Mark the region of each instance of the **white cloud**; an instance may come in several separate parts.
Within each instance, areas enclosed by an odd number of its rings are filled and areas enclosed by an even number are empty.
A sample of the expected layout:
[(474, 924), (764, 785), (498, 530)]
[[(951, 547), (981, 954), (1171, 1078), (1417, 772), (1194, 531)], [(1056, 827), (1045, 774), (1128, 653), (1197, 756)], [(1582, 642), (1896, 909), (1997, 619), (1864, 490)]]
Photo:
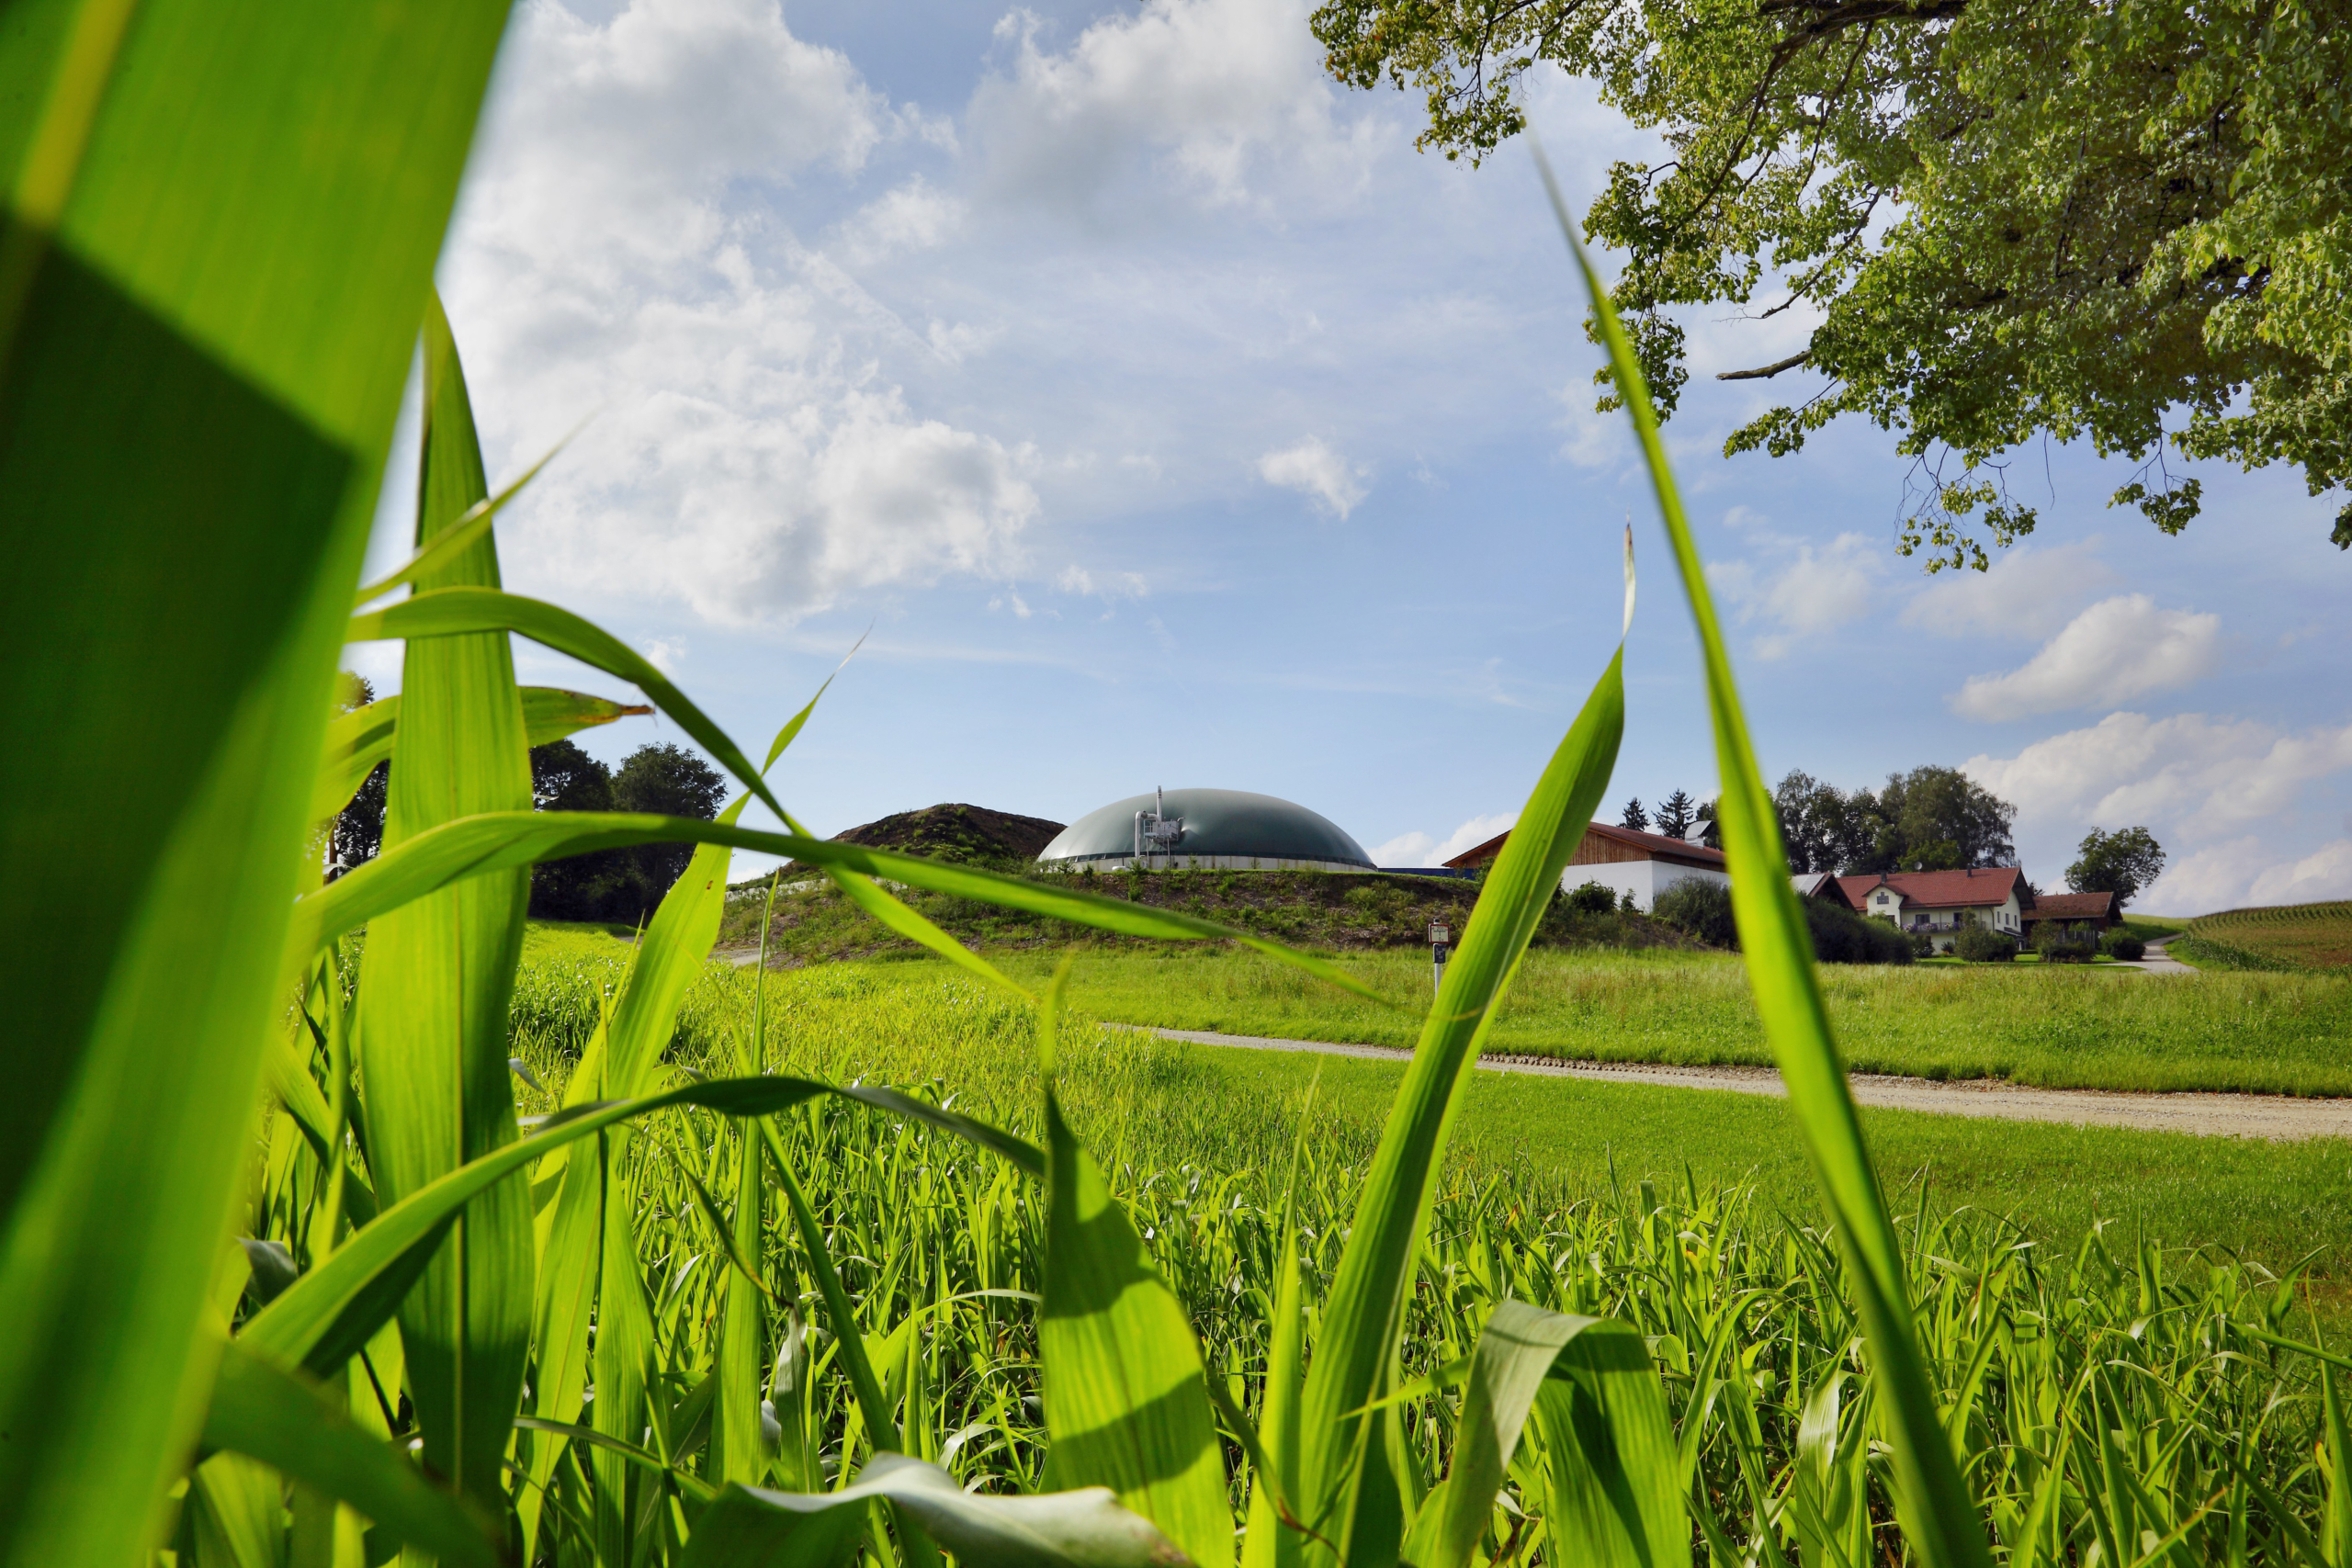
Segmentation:
[(1344, 520), (1369, 492), (1361, 481), (1366, 470), (1351, 464), (1319, 437), (1310, 437), (1292, 446), (1265, 454), (1257, 464), (1259, 475), (1268, 483), (1296, 491), (1311, 498), (1320, 508)]
[(1139, 599), (1148, 596), (1148, 583), (1141, 574), (1126, 570), (1106, 572), (1099, 578), (1092, 572), (1074, 563), (1066, 567), (1057, 580), (1056, 586), (1063, 592), (1079, 595), (1096, 596), (1110, 601), (1124, 597)]
[(2024, 666), (2005, 674), (1972, 676), (1951, 700), (1952, 710), (1967, 717), (1996, 722), (2069, 708), (2118, 703), (2190, 683), (2211, 671), (2219, 659), (2219, 618), (2216, 615), (2159, 609), (2145, 593), (2104, 599), (2081, 612)]
[[(770, 215), (773, 188), (812, 170), (854, 172), (888, 140), (936, 135), (868, 87), (844, 55), (795, 39), (775, 0), (635, 0), (605, 24), (591, 24), (553, 0), (536, 0), (518, 12), (443, 276), (487, 435), (518, 462), (534, 459), (586, 414), (594, 421), (536, 484), (513, 528), (530, 570), (573, 592), (618, 598), (664, 594), (723, 623), (794, 619), (857, 589), (932, 582), (949, 573), (1001, 575), (1016, 565), (1021, 534), (1039, 514), (1034, 450), (920, 413), (879, 371), (878, 345), (935, 364), (975, 350), (987, 335), (942, 322), (914, 329), (865, 292), (827, 252), (804, 247)], [(854, 215), (838, 236), (845, 258), (940, 243), (961, 219), (958, 204), (911, 179)]]
[(640, 642), (640, 649), (649, 662), (663, 674), (674, 678), (686, 651), (684, 640), (676, 638), (642, 638)]
[(1151, 158), (1208, 206), (1261, 203), (1276, 180), (1290, 198), (1349, 197), (1364, 187), (1379, 136), (1371, 114), (1343, 124), (1301, 0), (1148, 0), (1137, 10), (1092, 22), (1061, 54), (1040, 48), (1040, 18), (1016, 9), (997, 28), (1015, 50), (1011, 73), (986, 80), (970, 102), (969, 119), (994, 187), (1007, 194), (1057, 205), (1087, 206), (1140, 157)]
[(1369, 853), (1376, 866), (1437, 866), (1515, 826), (1517, 813), (1475, 816), (1441, 839), (1418, 830), (1399, 835), (1374, 848)]
[(917, 175), (859, 210), (840, 226), (840, 242), (849, 261), (861, 265), (938, 247), (960, 229), (968, 214), (965, 202), (941, 191)]
[(2278, 816), (2293, 807), (2304, 784), (2352, 767), (2352, 725), (2288, 735), (2253, 720), (2214, 720), (2194, 713), (2159, 720), (2120, 711), (2088, 728), (2069, 731), (2027, 746), (2015, 758), (1973, 757), (1962, 770), (2018, 808), (2021, 818), (2056, 818), (2085, 825), (2172, 824), (2195, 837)]
[(2112, 581), (2114, 574), (2098, 556), (2101, 539), (2097, 536), (2057, 547), (2018, 547), (2005, 554), (1985, 572), (1958, 571), (1942, 573), (1913, 596), (1902, 613), (1903, 623), (1938, 635), (1955, 637), (1976, 634), (2028, 637), (2047, 637), (2063, 626), (2085, 594)]
[(2258, 838), (2247, 837), (2205, 848), (2171, 864), (2160, 880), (2135, 900), (2135, 908), (2157, 913), (2188, 915), (2233, 908), (2285, 905), (2352, 897), (2352, 839), (2334, 839), (2301, 857), (2280, 858), (2267, 852)]
[[(1761, 623), (1771, 628), (1755, 643), (1758, 656), (1768, 660), (1783, 657), (1801, 642), (1854, 620), (1873, 609), (1886, 563), (1863, 535), (1847, 532), (1817, 552), (1812, 541), (1765, 535), (1761, 542), (1779, 555), (1777, 562), (1762, 567), (1745, 559), (1708, 564), (1709, 582), (1737, 608), (1742, 624)], [(1750, 514), (1740, 519), (1745, 526), (1759, 521)]]

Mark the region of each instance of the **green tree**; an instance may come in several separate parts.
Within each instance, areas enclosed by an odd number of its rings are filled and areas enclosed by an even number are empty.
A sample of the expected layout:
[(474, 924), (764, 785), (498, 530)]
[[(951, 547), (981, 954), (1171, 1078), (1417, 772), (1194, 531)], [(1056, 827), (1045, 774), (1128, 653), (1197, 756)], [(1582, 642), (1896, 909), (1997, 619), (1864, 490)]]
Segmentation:
[[(353, 797), (334, 818), (329, 829), (323, 878), (331, 882), (377, 856), (381, 848), (389, 791), (389, 761), (375, 765)], [(334, 710), (341, 715), (372, 704), (377, 699), (371, 682), (351, 671), (340, 671)]]
[(2078, 892), (2113, 892), (2120, 908), (2160, 875), (2167, 856), (2144, 825), (2109, 833), (2094, 829), (2078, 845), (2078, 859), (2068, 866), (2065, 875), (2069, 887)]
[(1677, 839), (1686, 838), (1696, 822), (1695, 803), (1686, 792), (1677, 789), (1660, 804), (1653, 819), (1655, 831), (1663, 836)]
[[(626, 758), (611, 778), (612, 809), (714, 819), (726, 795), (725, 779), (700, 758), (676, 745), (661, 743), (645, 745)], [(693, 855), (695, 845), (682, 844), (650, 844), (627, 852), (635, 866), (644, 909), (650, 911), (684, 871)]]
[(1650, 818), (1639, 796), (1630, 797), (1622, 811), (1621, 827), (1634, 831), (1647, 831), (1650, 826)]
[[(2165, 454), (2298, 466), (2313, 495), (2352, 481), (2352, 316), (2339, 303), (2352, 260), (2351, 30), (2340, 4), (2261, 0), (1325, 0), (1312, 18), (1334, 76), (1362, 88), (1385, 81), (1426, 94), (1424, 146), (1476, 161), (1525, 126), (1521, 81), (1539, 62), (1598, 83), (1602, 98), (1668, 143), (1663, 161), (1616, 164), (1585, 220), (1593, 237), (1627, 254), (1613, 295), (1663, 414), (1687, 378), (1675, 307), (1735, 305), (1758, 320), (1795, 309), (1818, 319), (1799, 353), (1719, 379), (1807, 373), (1801, 393), (1733, 434), (1726, 449), (1788, 453), (1840, 413), (1859, 413), (1894, 433), (1914, 467), (1902, 550), (1928, 549), (1928, 568), (1986, 564), (1979, 527), (1999, 545), (2032, 530), (2037, 515), (2007, 491), (2004, 455), (2038, 433), (2129, 456), (2140, 467), (2110, 503), (2136, 503), (2161, 530), (2177, 533), (2199, 512), (2199, 481), (2169, 471)], [(2352, 504), (2344, 505), (2331, 537), (2352, 548)]]
[[(539, 864), (533, 867), (529, 914), (537, 919), (634, 922), (643, 904), (636, 890), (633, 863), (627, 851), (601, 851)], [(531, 749), (535, 808), (560, 811), (610, 811), (614, 807), (610, 769), (566, 739)]]

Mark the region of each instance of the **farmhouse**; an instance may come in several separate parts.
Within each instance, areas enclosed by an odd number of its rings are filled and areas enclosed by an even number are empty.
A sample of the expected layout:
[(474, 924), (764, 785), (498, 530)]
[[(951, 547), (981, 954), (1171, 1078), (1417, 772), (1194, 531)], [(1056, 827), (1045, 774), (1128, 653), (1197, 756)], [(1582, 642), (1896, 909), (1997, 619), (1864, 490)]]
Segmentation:
[(2031, 895), (2022, 914), (2029, 940), (2046, 923), (2072, 934), (2096, 935), (2118, 925), (2121, 919), (2118, 896), (2111, 892)]
[[(1630, 893), (1637, 909), (1650, 911), (1657, 896), (1678, 883), (1696, 880), (1728, 886), (1725, 854), (1702, 843), (1594, 822), (1589, 826), (1563, 876), (1564, 888), (1594, 881), (1611, 889), (1622, 899)], [(1444, 863), (1450, 867), (1468, 870), (1492, 863), (1509, 837), (1507, 831)]]
[(1836, 882), (1846, 904), (1866, 915), (1888, 919), (1905, 931), (1927, 933), (1939, 951), (1950, 951), (1960, 929), (1969, 923), (1982, 924), (2018, 941), (2024, 937), (2026, 912), (2034, 901), (2018, 867), (2000, 867), (1840, 876)]

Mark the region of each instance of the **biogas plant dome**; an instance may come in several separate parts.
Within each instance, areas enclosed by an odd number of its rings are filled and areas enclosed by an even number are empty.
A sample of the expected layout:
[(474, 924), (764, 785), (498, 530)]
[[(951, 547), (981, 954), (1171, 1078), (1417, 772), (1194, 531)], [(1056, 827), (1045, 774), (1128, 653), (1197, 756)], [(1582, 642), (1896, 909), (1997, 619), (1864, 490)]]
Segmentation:
[(1101, 807), (1067, 827), (1038, 856), (1038, 864), (1047, 867), (1114, 869), (1140, 862), (1148, 867), (1358, 872), (1376, 869), (1358, 842), (1329, 819), (1297, 804), (1266, 795), (1219, 789), (1172, 789), (1128, 798)]

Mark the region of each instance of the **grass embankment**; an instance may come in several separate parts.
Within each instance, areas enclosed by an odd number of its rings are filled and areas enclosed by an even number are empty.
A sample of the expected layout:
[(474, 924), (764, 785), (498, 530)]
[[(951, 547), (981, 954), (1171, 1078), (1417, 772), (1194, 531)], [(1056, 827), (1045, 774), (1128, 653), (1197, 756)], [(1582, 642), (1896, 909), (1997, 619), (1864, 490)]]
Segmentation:
[[(2346, 1151), (2335, 1139), (2288, 1145), (1869, 1111), (1863, 1116), (1888, 1190), (1928, 1187), (1932, 1213), (1971, 1208), (2014, 1218), (2036, 1236), (2072, 1247), (2094, 1224), (2112, 1221), (2121, 1246), (2142, 1235), (2173, 1246), (2223, 1246), (2282, 1271), (2314, 1248), (2352, 1242), (2352, 1190), (2342, 1179)], [(1815, 1186), (1785, 1103), (1772, 1099), (1658, 1087), (1476, 1075), (1455, 1135), (1453, 1175), (1465, 1182), (1510, 1172), (1530, 1202), (1563, 1206), (1649, 1180), (1678, 1190), (1751, 1183), (1764, 1206), (1806, 1218), (1815, 1213)], [(1308, 1084), (1320, 1077), (1309, 1134), (1319, 1158), (1351, 1167), (1368, 1159), (1399, 1078), (1400, 1065), (1197, 1046), (1109, 1030), (1063, 1082), (1083, 1137), (1106, 1161), (1132, 1173), (1284, 1169)], [(830, 965), (770, 975), (767, 1007), (785, 1061), (814, 1075), (951, 1086), (962, 1108), (992, 1120), (1023, 1122), (1037, 1094), (1028, 1009), (933, 962)], [(596, 988), (618, 984), (628, 949), (599, 936), (534, 931), (516, 994), (517, 1049), (550, 1082), (594, 1026)], [(1117, 1016), (1102, 1005), (1145, 979), (1163, 997), (1220, 986), (1250, 990), (1247, 959), (1166, 959), (1154, 976), (1136, 955), (1094, 953), (1080, 963), (1071, 994), (1080, 1019)], [(1638, 978), (1658, 1003), (1700, 1024), (1726, 1011), (1721, 1000), (1688, 1003), (1693, 988), (1739, 985), (1727, 962), (1678, 960), (1666, 972), (1585, 955), (1577, 962), (1603, 989)], [(692, 1060), (745, 1024), (752, 971), (715, 963), (691, 994), (682, 1015), (680, 1052)], [(1566, 966), (1546, 960), (1521, 976), (1521, 992), (1571, 989)], [(1868, 1015), (1849, 998), (1833, 1003), (1843, 1016)]]
[[(2352, 1094), (2352, 981), (2323, 975), (2212, 974), (2189, 980), (2105, 966), (1824, 966), (1820, 978), (1847, 1064), (1855, 1070), (1939, 1078), (1996, 1077), (2048, 1088)], [(1737, 959), (1706, 953), (1577, 951), (1531, 954), (1489, 1038), (1491, 1050), (1579, 1059), (1767, 1066), (1772, 1062)], [(1405, 953), (1347, 955), (1343, 966), (1399, 1004), (1388, 1010), (1286, 971), (1249, 953), (1204, 947), (1094, 953), (1073, 977), (1072, 998), (1097, 1017), (1154, 1026), (1403, 1046), (1413, 1044), (1430, 990), (1427, 960)], [(1040, 976), (1044, 959), (1018, 953), (995, 955), (1017, 975)]]
[(2202, 967), (2277, 973), (2290, 973), (2352, 969), (2352, 900), (2294, 906), (2246, 908), (2200, 917), (2188, 923), (2186, 935), (2172, 945), (2170, 952)]
[[(1316, 873), (1185, 870), (1148, 874), (1028, 873), (1052, 885), (1182, 911), (1294, 945), (1341, 951), (1415, 949), (1426, 958), (1430, 921), (1448, 920), (1457, 942), (1480, 890), (1475, 882), (1452, 878)], [(787, 868), (771, 939), (771, 953), (785, 965), (921, 953), (919, 947), (879, 928), (825, 881)], [(968, 945), (996, 949), (1091, 947), (1135, 950), (1154, 945), (961, 897), (907, 890), (899, 897)], [(1698, 949), (1702, 944), (1671, 927), (1639, 914), (1579, 914), (1555, 898), (1535, 937), (1535, 946)], [(733, 885), (718, 942), (720, 948), (756, 949), (768, 882), (763, 878)]]

